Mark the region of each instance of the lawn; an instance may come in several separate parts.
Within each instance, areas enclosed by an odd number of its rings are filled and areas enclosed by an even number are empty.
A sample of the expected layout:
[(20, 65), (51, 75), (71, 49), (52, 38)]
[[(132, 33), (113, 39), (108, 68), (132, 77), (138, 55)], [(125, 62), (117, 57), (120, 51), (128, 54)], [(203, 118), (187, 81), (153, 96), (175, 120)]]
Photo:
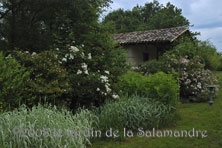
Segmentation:
[[(92, 144), (91, 148), (136, 148), (134, 147), (144, 148), (189, 148), (193, 147), (198, 148), (222, 148), (222, 112), (221, 107), (222, 109), (222, 98), (221, 100), (222, 94), (221, 89), (219, 89), (218, 95), (214, 101), (214, 104), (211, 106), (207, 103), (180, 104), (179, 104), (178, 108), (178, 112), (180, 116), (180, 120), (174, 125), (165, 129), (161, 129), (162, 131), (167, 130), (178, 131), (185, 130), (189, 131), (193, 129), (202, 131), (206, 131), (207, 137), (202, 137), (200, 133), (199, 136), (192, 137), (186, 136), (188, 137), (174, 137), (176, 136), (168, 137), (170, 136), (162, 137), (147, 137), (145, 136), (141, 138), (136, 135), (130, 138), (124, 138), (122, 141), (118, 140), (108, 139), (104, 140), (102, 139), (98, 139)], [(222, 72), (214, 72), (218, 77), (219, 81), (219, 85), (222, 86)]]

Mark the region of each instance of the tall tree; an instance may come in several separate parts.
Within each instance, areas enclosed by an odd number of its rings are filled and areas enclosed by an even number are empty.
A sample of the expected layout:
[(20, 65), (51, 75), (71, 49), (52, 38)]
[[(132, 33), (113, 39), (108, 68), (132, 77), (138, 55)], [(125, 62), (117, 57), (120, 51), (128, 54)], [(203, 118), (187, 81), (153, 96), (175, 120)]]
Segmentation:
[(165, 28), (181, 26), (185, 25), (189, 25), (189, 21), (184, 17), (182, 15), (182, 11), (183, 10), (179, 9), (170, 3), (168, 2), (165, 7), (163, 7), (152, 17), (148, 23), (150, 24), (151, 29), (156, 29)]
[(143, 6), (135, 6), (132, 10), (128, 10), (124, 11), (123, 9), (119, 9), (112, 12), (107, 15), (104, 19), (103, 23), (111, 22), (115, 25), (116, 31), (117, 33), (134, 31), (141, 30), (145, 30), (156, 29), (173, 27), (178, 26), (189, 25), (189, 21), (183, 16), (182, 15), (182, 10), (169, 3), (167, 3), (165, 7), (156, 0), (152, 1), (154, 2), (147, 3)]
[(35, 51), (39, 51), (46, 50), (59, 43), (61, 44), (65, 44), (71, 40), (80, 43), (85, 40), (85, 39), (90, 33), (94, 31), (98, 24), (98, 20), (99, 16), (103, 9), (109, 5), (110, 0), (67, 0), (65, 1), (57, 0), (3, 0), (0, 3), (0, 27), (1, 44), (4, 44), (8, 47), (3, 47), (12, 50), (10, 49), (18, 48), (24, 50)]

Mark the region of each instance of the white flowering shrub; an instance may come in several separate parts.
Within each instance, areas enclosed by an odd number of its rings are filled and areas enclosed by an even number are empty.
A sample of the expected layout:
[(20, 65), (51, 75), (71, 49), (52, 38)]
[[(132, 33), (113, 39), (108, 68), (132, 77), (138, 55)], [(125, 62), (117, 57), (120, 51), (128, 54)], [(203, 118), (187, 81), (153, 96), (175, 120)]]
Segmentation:
[[(198, 102), (207, 101), (209, 98), (209, 91), (206, 87), (207, 84), (217, 84), (217, 79), (214, 75), (210, 70), (206, 69), (208, 66), (206, 65), (209, 57), (206, 55), (214, 55), (215, 51), (209, 46), (205, 45), (201, 45), (195, 40), (190, 40), (190, 38), (183, 37), (178, 40), (174, 45), (173, 49), (166, 52), (160, 57), (158, 61), (150, 61), (141, 66), (138, 71), (142, 72), (144, 74), (152, 74), (161, 71), (173, 74), (178, 83), (180, 87), (180, 96), (181, 100), (187, 102), (191, 101)], [(215, 64), (211, 64), (211, 66), (218, 66)]]
[[(118, 99), (119, 97), (115, 90), (115, 85), (117, 78), (124, 69), (124, 62), (125, 58), (121, 57), (121, 53), (116, 53), (116, 54), (112, 51), (97, 47), (91, 49), (82, 45), (80, 46), (67, 46), (60, 49), (58, 48), (38, 53), (33, 53), (21, 51), (14, 51), (12, 54), (17, 60), (29, 70), (31, 74), (30, 77), (31, 80), (28, 86), (27, 94), (23, 94), (28, 98), (32, 97), (35, 99), (28, 99), (26, 103), (36, 104), (41, 101), (41, 103), (49, 103), (57, 105), (62, 105), (69, 106), (74, 109), (80, 106), (89, 106), (93, 105), (98, 106), (103, 103), (105, 99)], [(112, 49), (116, 52), (116, 49)]]
[[(57, 49), (59, 58), (59, 62), (64, 66), (69, 74), (68, 73), (69, 83), (70, 83), (73, 90), (69, 95), (69, 103), (71, 104), (71, 108), (75, 108), (77, 105), (81, 105), (87, 106), (94, 105), (98, 106), (103, 103), (106, 98), (118, 99), (119, 97), (115, 92), (113, 89), (111, 77), (111, 72), (101, 65), (101, 67), (97, 67), (99, 66), (98, 61), (98, 56), (94, 61), (94, 58), (93, 53), (90, 52), (84, 49), (86, 48), (82, 45), (83, 46), (75, 47), (77, 46), (72, 46), (68, 47), (65, 51), (64, 53), (64, 50)], [(104, 58), (102, 54), (100, 58)]]

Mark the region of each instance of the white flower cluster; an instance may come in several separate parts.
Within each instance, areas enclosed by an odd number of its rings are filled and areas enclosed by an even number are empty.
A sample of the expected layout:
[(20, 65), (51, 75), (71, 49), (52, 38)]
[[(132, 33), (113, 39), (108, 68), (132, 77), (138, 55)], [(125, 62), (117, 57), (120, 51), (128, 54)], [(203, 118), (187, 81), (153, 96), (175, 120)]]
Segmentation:
[(6, 57), (5, 58), (5, 59), (9, 59), (12, 58), (11, 54), (10, 54)]
[(97, 88), (97, 91), (101, 91), (101, 92), (101, 94), (107, 96), (107, 94), (111, 92), (112, 90), (111, 91), (109, 81), (107, 76), (103, 75), (101, 75), (100, 78), (101, 84), (102, 82), (105, 86), (106, 92), (104, 92), (99, 89), (101, 88)]
[(119, 99), (119, 96), (117, 94), (113, 94), (112, 97), (114, 99)]
[(100, 78), (102, 83), (108, 83), (108, 81), (109, 81), (107, 76), (101, 75)]
[(82, 70), (78, 69), (77, 74), (78, 75), (79, 75), (83, 73), (89, 75), (88, 68), (87, 70), (88, 65), (86, 63), (82, 63), (81, 66)]
[[(78, 53), (80, 54), (81, 58), (85, 58), (85, 54), (82, 50), (82, 52), (80, 50), (80, 49), (75, 46), (70, 46), (69, 51), (69, 53), (66, 53), (64, 57), (62, 59), (60, 63), (65, 62), (67, 62), (69, 60), (74, 60), (74, 59), (77, 54)], [(88, 53), (88, 59), (91, 60), (92, 58), (92, 57), (91, 53)], [(59, 48), (56, 48), (57, 51), (59, 51)], [(81, 46), (84, 47), (84, 45)], [(80, 53), (78, 52), (81, 52), (82, 53)]]
[(92, 56), (90, 52), (88, 55), (88, 59), (91, 60), (92, 58)]
[(73, 53), (78, 52), (79, 52), (79, 49), (78, 48), (74, 46), (70, 46), (70, 48), (69, 48), (71, 52), (75, 52)]
[(30, 53), (29, 51), (25, 51), (26, 54), (31, 54), (31, 56), (34, 56), (38, 54), (35, 52)]
[[(101, 91), (100, 88), (97, 88), (96, 91), (100, 91), (102, 95), (107, 96), (107, 95), (112, 93), (112, 88), (111, 90), (108, 76), (104, 75), (101, 75), (100, 77), (100, 81), (104, 84), (105, 88), (105, 92)], [(120, 97), (118, 95), (113, 93), (112, 96), (113, 99), (117, 99)], [(104, 71), (105, 74), (109, 75), (111, 73), (108, 71)]]

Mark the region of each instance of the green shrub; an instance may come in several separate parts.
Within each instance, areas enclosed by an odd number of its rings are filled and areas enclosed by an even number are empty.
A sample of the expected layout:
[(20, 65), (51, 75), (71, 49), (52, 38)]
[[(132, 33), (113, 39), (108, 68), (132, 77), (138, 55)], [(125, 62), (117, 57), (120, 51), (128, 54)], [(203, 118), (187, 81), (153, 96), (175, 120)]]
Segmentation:
[(112, 128), (113, 129), (117, 129), (122, 131), (124, 127), (125, 128), (136, 131), (139, 127), (143, 127), (145, 129), (150, 129), (155, 127), (158, 128), (166, 126), (173, 123), (176, 120), (175, 107), (174, 107), (170, 105), (166, 105), (158, 101), (157, 101), (143, 97), (135, 96), (131, 96), (133, 97), (124, 97), (115, 101), (110, 101), (100, 108), (101, 112), (99, 116), (100, 120), (100, 129), (105, 130)]
[(158, 72), (158, 73), (151, 75), (148, 76), (147, 82), (145, 86), (146, 86), (146, 92), (148, 92), (148, 97), (152, 98), (156, 98), (157, 99), (161, 102), (165, 104), (170, 104), (174, 106), (175, 106), (178, 100), (178, 94), (179, 90), (178, 85), (176, 81), (173, 76), (174, 75), (168, 74), (166, 74), (162, 72)]
[(170, 104), (175, 106), (178, 98), (178, 86), (176, 81), (171, 74), (166, 74), (162, 72), (158, 72), (158, 73), (152, 75), (144, 76), (139, 73), (131, 71), (128, 72), (128, 73), (120, 77), (119, 80), (118, 85), (120, 90), (130, 96), (136, 94), (140, 96), (145, 96), (159, 101), (165, 104)]
[(208, 41), (202, 41), (204, 42), (199, 42), (198, 47), (198, 55), (203, 59), (205, 66), (206, 69), (215, 70), (213, 71), (217, 70), (221, 70), (222, 66), (221, 59), (221, 57), (219, 53), (217, 53), (217, 49)]
[[(88, 129), (93, 130), (92, 126), (97, 123), (97, 117), (93, 113), (86, 109), (81, 109), (74, 115), (70, 112), (64, 109), (59, 111), (56, 107), (44, 107), (39, 105), (32, 108), (33, 109), (28, 109), (24, 106), (22, 106), (17, 110), (0, 114), (0, 118), (1, 122), (0, 128), (1, 132), (0, 137), (0, 145), (9, 148), (17, 147), (18, 148), (31, 148), (29, 147), (38, 148), (36, 147), (49, 148), (55, 147), (58, 148), (66, 147), (73, 148), (84, 148), (88, 144), (90, 144), (90, 137), (85, 136), (81, 132), (80, 136), (75, 134), (74, 131), (78, 132), (79, 131), (83, 131)], [(73, 132), (73, 136), (69, 135), (71, 129)]]
[(19, 104), (23, 101), (24, 97), (25, 96), (23, 96), (26, 90), (26, 88), (25, 87), (29, 80), (29, 72), (14, 59), (9, 55), (8, 57), (4, 57), (4, 56), (1, 51), (0, 54), (0, 111), (2, 107), (3, 110), (7, 109), (11, 109), (19, 106)]
[(145, 74), (153, 74), (161, 71), (163, 72), (167, 72), (167, 68), (166, 67), (163, 63), (162, 61), (158, 60), (159, 61), (155, 60), (151, 60), (151, 61), (146, 62), (139, 67), (139, 71), (143, 72)]
[(132, 71), (128, 71), (127, 73), (119, 77), (119, 81), (118, 81), (117, 85), (120, 91), (121, 92), (125, 95), (126, 94), (130, 96), (137, 94), (142, 96), (145, 95), (145, 90), (144, 86), (146, 82), (145, 81), (145, 77), (137, 72)]
[(24, 103), (30, 106), (37, 105), (39, 102), (44, 103), (49, 103), (57, 105), (62, 105), (66, 103), (66, 100), (62, 97), (66, 94), (72, 90), (72, 89), (68, 80), (68, 74), (66, 70), (59, 63), (56, 52), (53, 50), (48, 50), (37, 54), (36, 52), (31, 53), (27, 51), (26, 52), (18, 51), (14, 51), (13, 54), (18, 61), (26, 67), (30, 72), (30, 80), (28, 84), (28, 89), (24, 97), (29, 98), (33, 97), (32, 101), (28, 100)]

